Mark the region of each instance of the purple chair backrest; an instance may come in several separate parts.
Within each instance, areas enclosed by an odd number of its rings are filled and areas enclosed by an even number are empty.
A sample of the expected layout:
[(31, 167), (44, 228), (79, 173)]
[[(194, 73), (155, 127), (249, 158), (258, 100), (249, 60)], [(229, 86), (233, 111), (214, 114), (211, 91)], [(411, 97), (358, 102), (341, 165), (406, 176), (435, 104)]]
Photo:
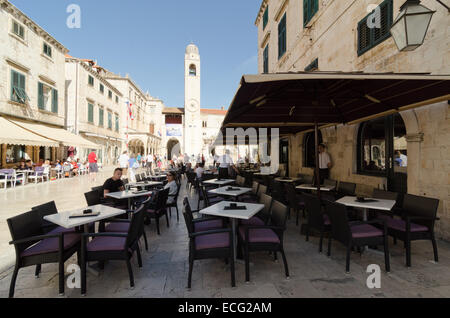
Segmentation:
[(15, 172), (15, 170), (13, 169), (1, 169), (0, 171), (0, 175), (1, 174), (5, 175), (8, 179), (14, 176)]
[(36, 167), (35, 170), (35, 175), (38, 176), (42, 176), (44, 172), (45, 168), (43, 167)]

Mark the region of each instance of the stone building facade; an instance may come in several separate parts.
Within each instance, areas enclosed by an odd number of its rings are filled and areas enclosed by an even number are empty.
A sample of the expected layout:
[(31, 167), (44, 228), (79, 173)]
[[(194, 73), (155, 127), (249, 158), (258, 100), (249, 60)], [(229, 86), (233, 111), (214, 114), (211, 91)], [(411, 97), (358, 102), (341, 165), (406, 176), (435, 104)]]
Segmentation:
[[(404, 0), (326, 0), (322, 1), (308, 0), (263, 0), (257, 17), (258, 39), (259, 73), (266, 73), (309, 71), (333, 71), (379, 73), (384, 72), (450, 74), (450, 25), (449, 12), (436, 1), (422, 0), (423, 5), (436, 12), (433, 17), (423, 45), (414, 51), (399, 52), (389, 32), (389, 26), (398, 14)], [(396, 176), (404, 180), (402, 189), (412, 194), (428, 196), (440, 199), (439, 214), (441, 221), (435, 226), (440, 237), (450, 240), (450, 107), (447, 101), (402, 112), (394, 120), (401, 126), (398, 138), (392, 141), (397, 151), (408, 158), (406, 167), (395, 167)], [(363, 195), (370, 195), (373, 188), (392, 188), (390, 176), (382, 171), (390, 169), (389, 158), (380, 161), (370, 157), (371, 162), (361, 163), (358, 158), (364, 157), (364, 131), (383, 120), (373, 121), (322, 129), (322, 141), (327, 145), (333, 161), (331, 172), (332, 179), (358, 183), (357, 192)], [(308, 145), (311, 135), (304, 133), (288, 137), (290, 157), (289, 171), (292, 176), (298, 173), (313, 173), (313, 169), (308, 166)], [(378, 6), (382, 15), (381, 27), (376, 34), (362, 29), (369, 13)], [(380, 171), (368, 173), (363, 165), (373, 163)], [(382, 146), (378, 156), (383, 156), (384, 150)], [(391, 119), (385, 118), (386, 123)]]
[[(139, 154), (143, 155), (152, 154), (159, 154), (159, 150), (161, 146), (161, 138), (158, 133), (158, 127), (160, 127), (160, 119), (162, 116), (162, 101), (154, 98), (148, 93), (144, 93), (134, 81), (127, 74), (125, 77), (106, 71), (105, 79), (120, 91), (124, 98), (119, 108), (121, 109), (119, 113), (121, 125), (120, 135), (123, 140), (121, 152), (128, 150), (130, 154), (138, 155)], [(130, 103), (131, 115), (127, 104)]]
[[(67, 55), (65, 64), (66, 80), (66, 107), (67, 111), (66, 122), (67, 129), (76, 134), (80, 134), (87, 139), (101, 146), (97, 151), (97, 155), (100, 162), (104, 165), (110, 165), (115, 164), (115, 160), (119, 155), (122, 148), (122, 139), (120, 133), (121, 126), (123, 126), (120, 116), (123, 106), (122, 93), (104, 78), (105, 72), (101, 67), (97, 66), (93, 60), (85, 60), (71, 57)], [(87, 156), (92, 149), (83, 149), (79, 155), (82, 160), (87, 158)]]
[[(64, 69), (65, 55), (69, 50), (65, 47), (9, 2), (5, 0), (0, 0), (0, 114), (6, 118), (24, 120), (63, 129), (65, 125), (66, 110), (64, 106), (65, 80), (65, 73)], [(36, 162), (40, 159), (52, 159), (66, 155), (64, 148), (53, 148), (2, 144), (1, 149), (1, 167), (15, 166), (19, 157), (25, 157)]]

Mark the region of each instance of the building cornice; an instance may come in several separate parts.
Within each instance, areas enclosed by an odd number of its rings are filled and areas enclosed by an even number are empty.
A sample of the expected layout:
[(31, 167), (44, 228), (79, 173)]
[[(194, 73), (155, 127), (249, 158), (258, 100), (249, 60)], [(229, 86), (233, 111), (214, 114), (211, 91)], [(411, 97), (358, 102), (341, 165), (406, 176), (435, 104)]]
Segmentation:
[(48, 33), (41, 27), (35, 22), (16, 7), (13, 4), (6, 0), (0, 0), (0, 4), (3, 9), (12, 15), (31, 30), (32, 30), (37, 34), (42, 37), (45, 41), (61, 51), (64, 55), (69, 52), (69, 50)]
[(70, 58), (66, 57), (66, 63), (77, 63), (80, 65), (88, 72), (104, 84), (110, 89), (115, 92), (117, 96), (123, 97), (123, 94), (114, 86), (108, 81), (107, 81), (106, 77), (102, 76), (97, 72), (90, 66), (85, 63), (85, 61), (77, 58), (71, 57)]
[(268, 4), (268, 0), (263, 0), (261, 4), (260, 9), (258, 13), (257, 17), (255, 21), (255, 25), (258, 26), (261, 18), (264, 13), (265, 9), (266, 8)]

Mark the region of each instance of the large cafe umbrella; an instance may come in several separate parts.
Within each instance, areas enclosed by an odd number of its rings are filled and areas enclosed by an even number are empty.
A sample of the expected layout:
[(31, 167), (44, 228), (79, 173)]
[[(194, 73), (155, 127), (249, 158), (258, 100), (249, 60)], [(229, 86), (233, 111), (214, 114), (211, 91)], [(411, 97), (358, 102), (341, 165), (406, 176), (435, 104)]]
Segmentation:
[(316, 72), (312, 73), (300, 72), (298, 73), (284, 73), (253, 75), (244, 75), (241, 80), (240, 85), (223, 122), (222, 133), (226, 134), (226, 128), (280, 128), (280, 135), (311, 131), (315, 131), (316, 155), (316, 181), (319, 187), (319, 197), (320, 193), (318, 143), (318, 135), (319, 129), (343, 124), (349, 125), (421, 106), (427, 105), (450, 99), (450, 75), (441, 76), (424, 74), (399, 74), (387, 73), (379, 74), (328, 72)]

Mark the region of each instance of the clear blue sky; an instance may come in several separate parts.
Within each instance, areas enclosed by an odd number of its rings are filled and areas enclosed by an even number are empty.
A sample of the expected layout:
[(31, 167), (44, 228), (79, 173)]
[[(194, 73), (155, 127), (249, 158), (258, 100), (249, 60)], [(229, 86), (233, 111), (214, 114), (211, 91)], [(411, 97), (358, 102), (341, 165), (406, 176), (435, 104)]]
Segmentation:
[[(184, 56), (185, 48), (191, 41), (199, 47), (202, 61), (202, 107), (217, 108), (223, 106), (228, 107), (235, 93), (242, 74), (257, 73), (257, 29), (254, 22), (260, 6), (261, 0), (107, 0), (9, 0), (16, 6), (70, 50), (69, 54), (75, 57), (97, 59), (100, 65), (114, 72), (122, 75), (129, 74), (142, 90), (148, 90), (152, 96), (161, 98), (167, 106), (184, 107)], [(66, 25), (68, 14), (65, 9), (71, 3), (78, 4), (81, 8), (81, 29), (69, 29)]]

